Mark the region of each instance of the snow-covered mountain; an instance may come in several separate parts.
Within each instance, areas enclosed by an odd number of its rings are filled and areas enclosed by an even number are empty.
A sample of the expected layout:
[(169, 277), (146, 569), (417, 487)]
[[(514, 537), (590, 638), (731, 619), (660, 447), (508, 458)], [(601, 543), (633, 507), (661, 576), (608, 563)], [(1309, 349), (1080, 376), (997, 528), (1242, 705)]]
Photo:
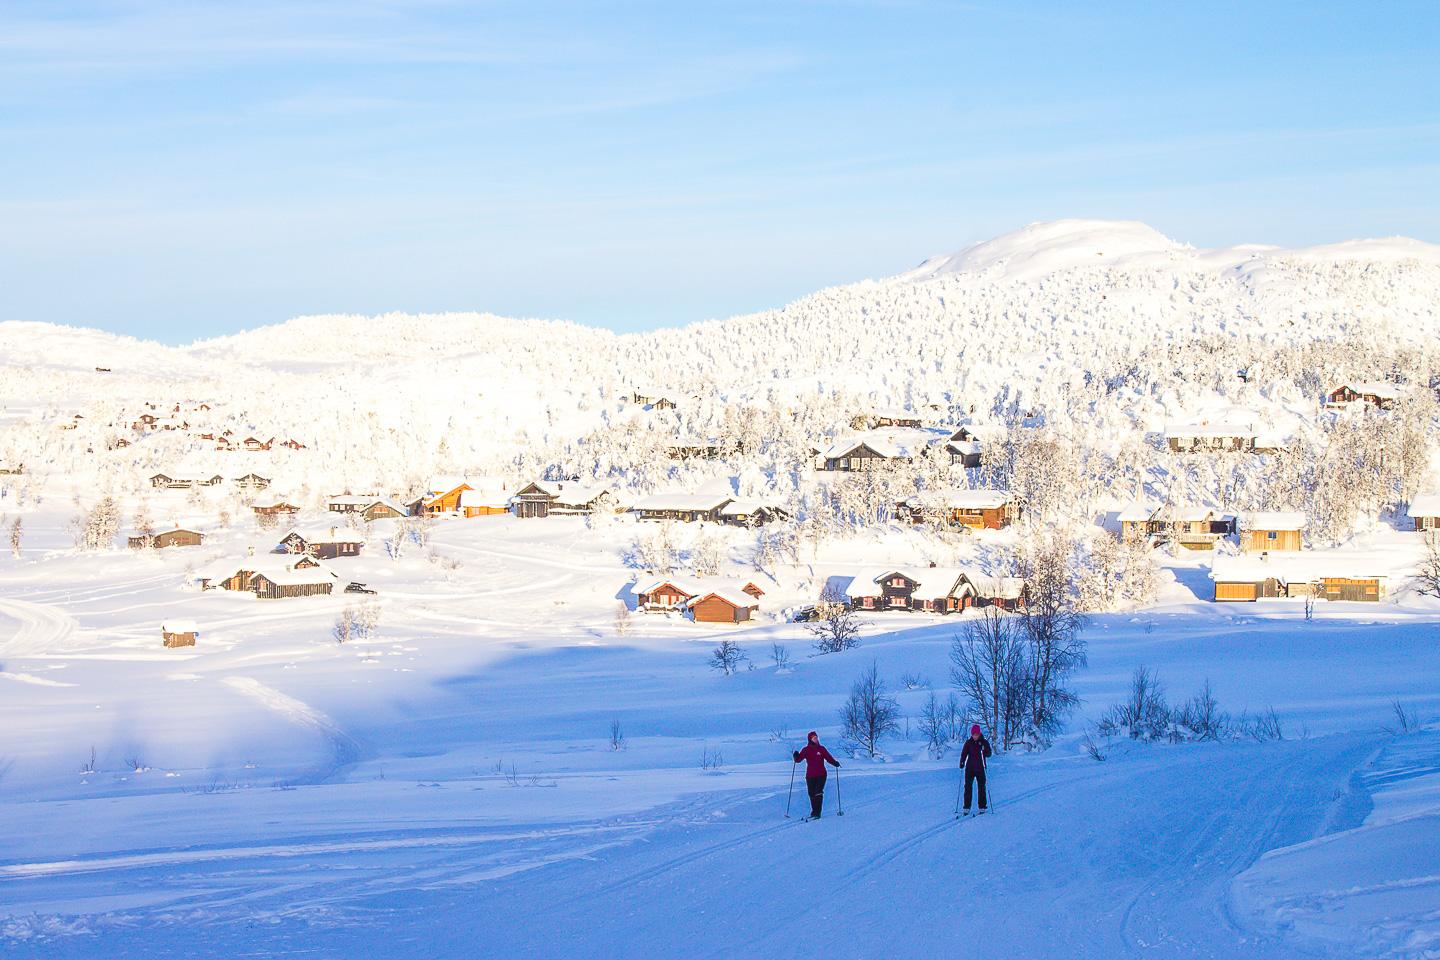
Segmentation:
[[(1153, 426), (1208, 404), (1306, 406), (1328, 379), (1402, 375), (1423, 381), (1438, 371), (1434, 344), (1440, 340), (1440, 246), (1407, 239), (1365, 240), (1294, 250), (1252, 245), (1202, 251), (1136, 222), (1069, 220), (1032, 225), (892, 277), (830, 288), (764, 312), (623, 336), (566, 322), (513, 319), (473, 313), (311, 317), (173, 348), (102, 332), (19, 322), (0, 323), (6, 422), (30, 425), (73, 412), (125, 415), (140, 401), (218, 400), (235, 423), (346, 445), (346, 465), (361, 472), (396, 456), (420, 470), (504, 466), (525, 455), (538, 464), (562, 458), (580, 472), (604, 467), (575, 453), (575, 441), (616, 428), (621, 398), (636, 388), (671, 393), (686, 400), (670, 419), (644, 425), (647, 432), (714, 433), (727, 410), (781, 411), (810, 433), (844, 421), (859, 403), (929, 408), (937, 422), (1033, 413), (1107, 429)], [(47, 458), (34, 437), (11, 432), (0, 436), (0, 454), (36, 462)]]

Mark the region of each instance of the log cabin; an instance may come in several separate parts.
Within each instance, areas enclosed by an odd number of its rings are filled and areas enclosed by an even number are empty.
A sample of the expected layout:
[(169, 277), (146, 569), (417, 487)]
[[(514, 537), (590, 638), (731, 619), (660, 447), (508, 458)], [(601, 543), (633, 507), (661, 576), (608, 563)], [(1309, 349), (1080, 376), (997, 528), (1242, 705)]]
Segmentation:
[(327, 529), (291, 530), (281, 539), (280, 546), (286, 552), (293, 554), (304, 554), (323, 560), (354, 557), (361, 554), (365, 541), (365, 535), (359, 531), (333, 526)]
[(919, 414), (909, 410), (892, 408), (871, 410), (858, 414), (851, 418), (850, 425), (852, 429), (861, 431), (893, 427), (918, 429), (923, 425)]
[(132, 549), (162, 549), (174, 547), (199, 546), (203, 544), (204, 534), (199, 532), (182, 528), (173, 528), (156, 533), (136, 535), (128, 538), (128, 546)]
[(1219, 513), (1208, 507), (1188, 505), (1165, 505), (1158, 508), (1150, 519), (1148, 526), (1151, 538), (1157, 543), (1173, 543), (1183, 548), (1193, 550), (1213, 550), (1217, 541), (1233, 536), (1236, 531), (1236, 520), (1234, 516)]
[(178, 474), (174, 475), (162, 473), (151, 476), (149, 481), (154, 489), (191, 489), (197, 487), (212, 487), (221, 485), (225, 479), (218, 474)]
[(195, 645), (198, 632), (195, 622), (191, 620), (172, 619), (161, 624), (162, 642), (164, 647), (169, 648), (187, 647)]
[(252, 506), (253, 513), (257, 516), (279, 517), (293, 515), (299, 512), (301, 508), (297, 505), (283, 500), (279, 500), (268, 504), (256, 504)]
[(223, 589), (230, 591), (254, 593), (267, 599), (331, 593), (338, 576), (315, 557), (303, 555), (250, 557), (240, 561), (224, 560), (211, 564), (195, 573), (195, 580), (203, 590)]
[(821, 456), (822, 469), (826, 471), (857, 472), (872, 470), (893, 464), (905, 464), (930, 455), (931, 449), (947, 441), (948, 435), (942, 431), (907, 428), (881, 428), (841, 438), (824, 450)]
[(1240, 537), (1241, 552), (1252, 553), (1277, 552), (1294, 552), (1302, 549), (1302, 532), (1306, 524), (1305, 513), (1292, 511), (1257, 511), (1246, 515)]
[(420, 517), (436, 517), (440, 514), (452, 514), (459, 511), (459, 497), (473, 487), (462, 480), (453, 486), (446, 485), (434, 486), (422, 497), (414, 498), (409, 505), (410, 514)]
[(750, 620), (758, 607), (758, 602), (750, 594), (724, 589), (716, 589), (704, 593), (686, 601), (686, 606), (694, 622), (736, 624)]
[(665, 576), (637, 582), (630, 589), (636, 600), (636, 609), (646, 612), (669, 612), (692, 610), (690, 603), (711, 594), (733, 597), (746, 597), (745, 603), (754, 607), (766, 591), (753, 580), (726, 578), (695, 578), (675, 576)]
[(757, 498), (737, 498), (721, 508), (718, 513), (720, 522), (738, 526), (756, 526), (790, 519), (791, 514), (776, 502)]
[(728, 494), (661, 493), (642, 498), (633, 505), (633, 510), (641, 521), (719, 522), (721, 510), (736, 499)]
[(1341, 551), (1315, 551), (1273, 556), (1266, 554), (1215, 558), (1210, 575), (1214, 585), (1214, 601), (1219, 602), (1253, 602), (1261, 599), (1313, 597), (1330, 601), (1378, 602), (1384, 595), (1387, 576), (1364, 557)]
[(1440, 493), (1415, 495), (1410, 501), (1408, 513), (1412, 521), (1415, 531), (1434, 535), (1440, 528)]
[(514, 514), (520, 518), (543, 518), (551, 515), (572, 516), (613, 511), (615, 500), (608, 488), (601, 486), (582, 486), (569, 481), (536, 481), (521, 488), (511, 499)]
[(920, 493), (896, 504), (896, 516), (915, 524), (931, 520), (965, 528), (998, 530), (1008, 526), (1020, 516), (1021, 508), (1019, 503), (1008, 491), (980, 489), (953, 489)]
[(23, 463), (9, 461), (7, 460), (0, 460), (0, 475), (13, 476), (24, 474), (24, 467)]
[(253, 452), (267, 451), (271, 449), (274, 442), (273, 436), (265, 441), (253, 436), (249, 436), (244, 439), (241, 444), (246, 451)]
[(255, 490), (268, 488), (271, 484), (271, 479), (252, 472), (236, 478), (232, 482), (240, 489), (255, 489)]
[(945, 450), (949, 455), (951, 465), (969, 468), (979, 468), (982, 464), (982, 451), (980, 441), (967, 427), (961, 426), (952, 433), (945, 445)]
[(880, 611), (914, 611), (947, 614), (975, 607), (994, 605), (1006, 610), (1016, 610), (1024, 605), (1025, 585), (1022, 578), (990, 576), (959, 568), (923, 567), (908, 567), (878, 571), (870, 570), (855, 576), (845, 590), (846, 600), (857, 609)]
[(459, 511), (465, 518), (470, 518), (508, 515), (510, 511), (510, 497), (503, 489), (496, 487), (488, 487), (480, 489), (473, 489), (462, 492), (459, 502)]
[(1362, 405), (1382, 410), (1391, 410), (1401, 395), (1401, 387), (1397, 384), (1380, 381), (1357, 381), (1337, 386), (1326, 394), (1326, 406), (1330, 408), (1344, 408), (1356, 405)]

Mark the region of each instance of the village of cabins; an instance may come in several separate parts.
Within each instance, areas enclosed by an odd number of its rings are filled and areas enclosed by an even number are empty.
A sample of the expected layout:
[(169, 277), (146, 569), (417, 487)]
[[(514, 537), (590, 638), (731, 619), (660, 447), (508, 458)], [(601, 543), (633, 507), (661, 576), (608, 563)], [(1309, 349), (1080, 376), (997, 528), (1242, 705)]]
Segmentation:
[[(571, 479), (537, 479), (513, 485), (491, 476), (436, 477), (424, 491), (410, 496), (346, 492), (327, 497), (325, 521), (294, 525), (303, 509), (295, 499), (273, 495), (271, 477), (247, 460), (237, 468), (179, 467), (151, 475), (149, 485), (158, 492), (228, 487), (251, 494), (250, 508), (261, 525), (278, 533), (271, 553), (215, 561), (193, 572), (193, 582), (202, 590), (242, 591), (261, 599), (295, 598), (335, 592), (374, 593), (368, 586), (344, 577), (344, 563), (364, 550), (367, 526), (378, 521), (507, 518), (526, 520), (627, 513), (637, 521), (753, 527), (792, 519), (793, 508), (773, 497), (736, 495), (724, 481), (711, 489), (634, 494), (623, 489)], [(1374, 602), (1385, 594), (1387, 573), (1342, 550), (1306, 550), (1304, 513), (1281, 508), (1238, 516), (1196, 503), (1156, 503), (1138, 499), (1110, 517), (1116, 537), (1177, 550), (1213, 552), (1222, 541), (1239, 549), (1215, 557), (1210, 573), (1215, 602), (1291, 597)], [(1011, 611), (1026, 604), (1026, 583), (1019, 577), (986, 575), (978, 570), (920, 564), (876, 568), (830, 579), (818, 600), (865, 611), (901, 611), (949, 614), (981, 605)], [(982, 465), (983, 443), (977, 426), (926, 427), (920, 414), (910, 410), (878, 410), (857, 414), (828, 444), (809, 449), (814, 470), (853, 474), (926, 457), (959, 468), (967, 479)], [(624, 588), (633, 609), (711, 623), (744, 624), (760, 610), (767, 591), (762, 578), (659, 574), (638, 577)], [(893, 504), (893, 517), (904, 523), (930, 522), (979, 533), (1004, 529), (1020, 517), (1026, 505), (1005, 490), (960, 485), (917, 493)], [(196, 437), (222, 454), (309, 450), (301, 440), (200, 427), (212, 405), (177, 403), (162, 412), (152, 403), (126, 426), (135, 435), (177, 431)], [(1287, 441), (1242, 412), (1169, 426), (1163, 440), (1173, 453), (1273, 453)], [(1325, 409), (1389, 410), (1400, 395), (1400, 387), (1383, 381), (1341, 384), (1323, 397)], [(169, 550), (203, 545), (205, 532), (180, 526), (136, 531), (127, 542), (135, 550)], [(674, 460), (717, 460), (744, 452), (741, 443), (710, 438), (677, 437), (665, 452)], [(1416, 534), (1440, 536), (1440, 492), (1412, 497), (1408, 512)], [(191, 619), (162, 623), (162, 641), (166, 647), (195, 645), (199, 630)], [(636, 393), (629, 399), (655, 410), (675, 409), (674, 399)], [(0, 460), (0, 475), (24, 475), (24, 464)], [(112, 433), (105, 443), (111, 449), (128, 447), (135, 439)], [(61, 429), (74, 430), (85, 418), (77, 412)]]

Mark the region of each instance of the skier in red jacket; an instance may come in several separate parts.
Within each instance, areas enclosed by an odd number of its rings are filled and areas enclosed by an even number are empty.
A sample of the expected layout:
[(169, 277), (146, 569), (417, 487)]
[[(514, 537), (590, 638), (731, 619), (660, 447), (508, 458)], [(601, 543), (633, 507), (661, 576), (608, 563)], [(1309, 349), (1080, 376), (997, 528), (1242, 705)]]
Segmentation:
[(961, 752), (960, 763), (964, 772), (964, 814), (968, 816), (971, 808), (972, 788), (978, 780), (979, 812), (984, 813), (987, 807), (986, 778), (986, 759), (992, 755), (991, 745), (982, 735), (981, 727), (976, 723), (971, 729), (971, 736), (965, 742)]
[(837, 768), (841, 765), (818, 740), (818, 735), (814, 730), (807, 734), (807, 745), (800, 750), (793, 752), (794, 763), (806, 762), (806, 784), (811, 803), (811, 819), (821, 817), (825, 785), (827, 779), (826, 762)]

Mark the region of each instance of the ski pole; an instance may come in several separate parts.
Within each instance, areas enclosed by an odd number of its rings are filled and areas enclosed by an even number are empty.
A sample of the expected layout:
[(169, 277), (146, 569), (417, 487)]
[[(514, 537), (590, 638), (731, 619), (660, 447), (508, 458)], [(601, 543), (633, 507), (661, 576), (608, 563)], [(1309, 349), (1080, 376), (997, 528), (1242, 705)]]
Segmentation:
[(844, 816), (843, 803), (841, 799), (840, 784), (840, 770), (837, 766), (835, 782), (836, 784), (837, 806), (837, 816)]
[(987, 808), (994, 810), (994, 806), (993, 793), (988, 776), (988, 762), (982, 757), (983, 768), (985, 772), (985, 781), (984, 792)]
[(964, 777), (964, 770), (963, 763), (957, 765), (957, 770), (959, 775), (957, 781), (957, 790), (954, 815), (958, 819), (960, 815), (961, 795), (963, 787)]
[(790, 813), (791, 799), (793, 796), (793, 788), (795, 776), (795, 770), (798, 765), (792, 762), (790, 784), (785, 811), (785, 817), (790, 819)]

